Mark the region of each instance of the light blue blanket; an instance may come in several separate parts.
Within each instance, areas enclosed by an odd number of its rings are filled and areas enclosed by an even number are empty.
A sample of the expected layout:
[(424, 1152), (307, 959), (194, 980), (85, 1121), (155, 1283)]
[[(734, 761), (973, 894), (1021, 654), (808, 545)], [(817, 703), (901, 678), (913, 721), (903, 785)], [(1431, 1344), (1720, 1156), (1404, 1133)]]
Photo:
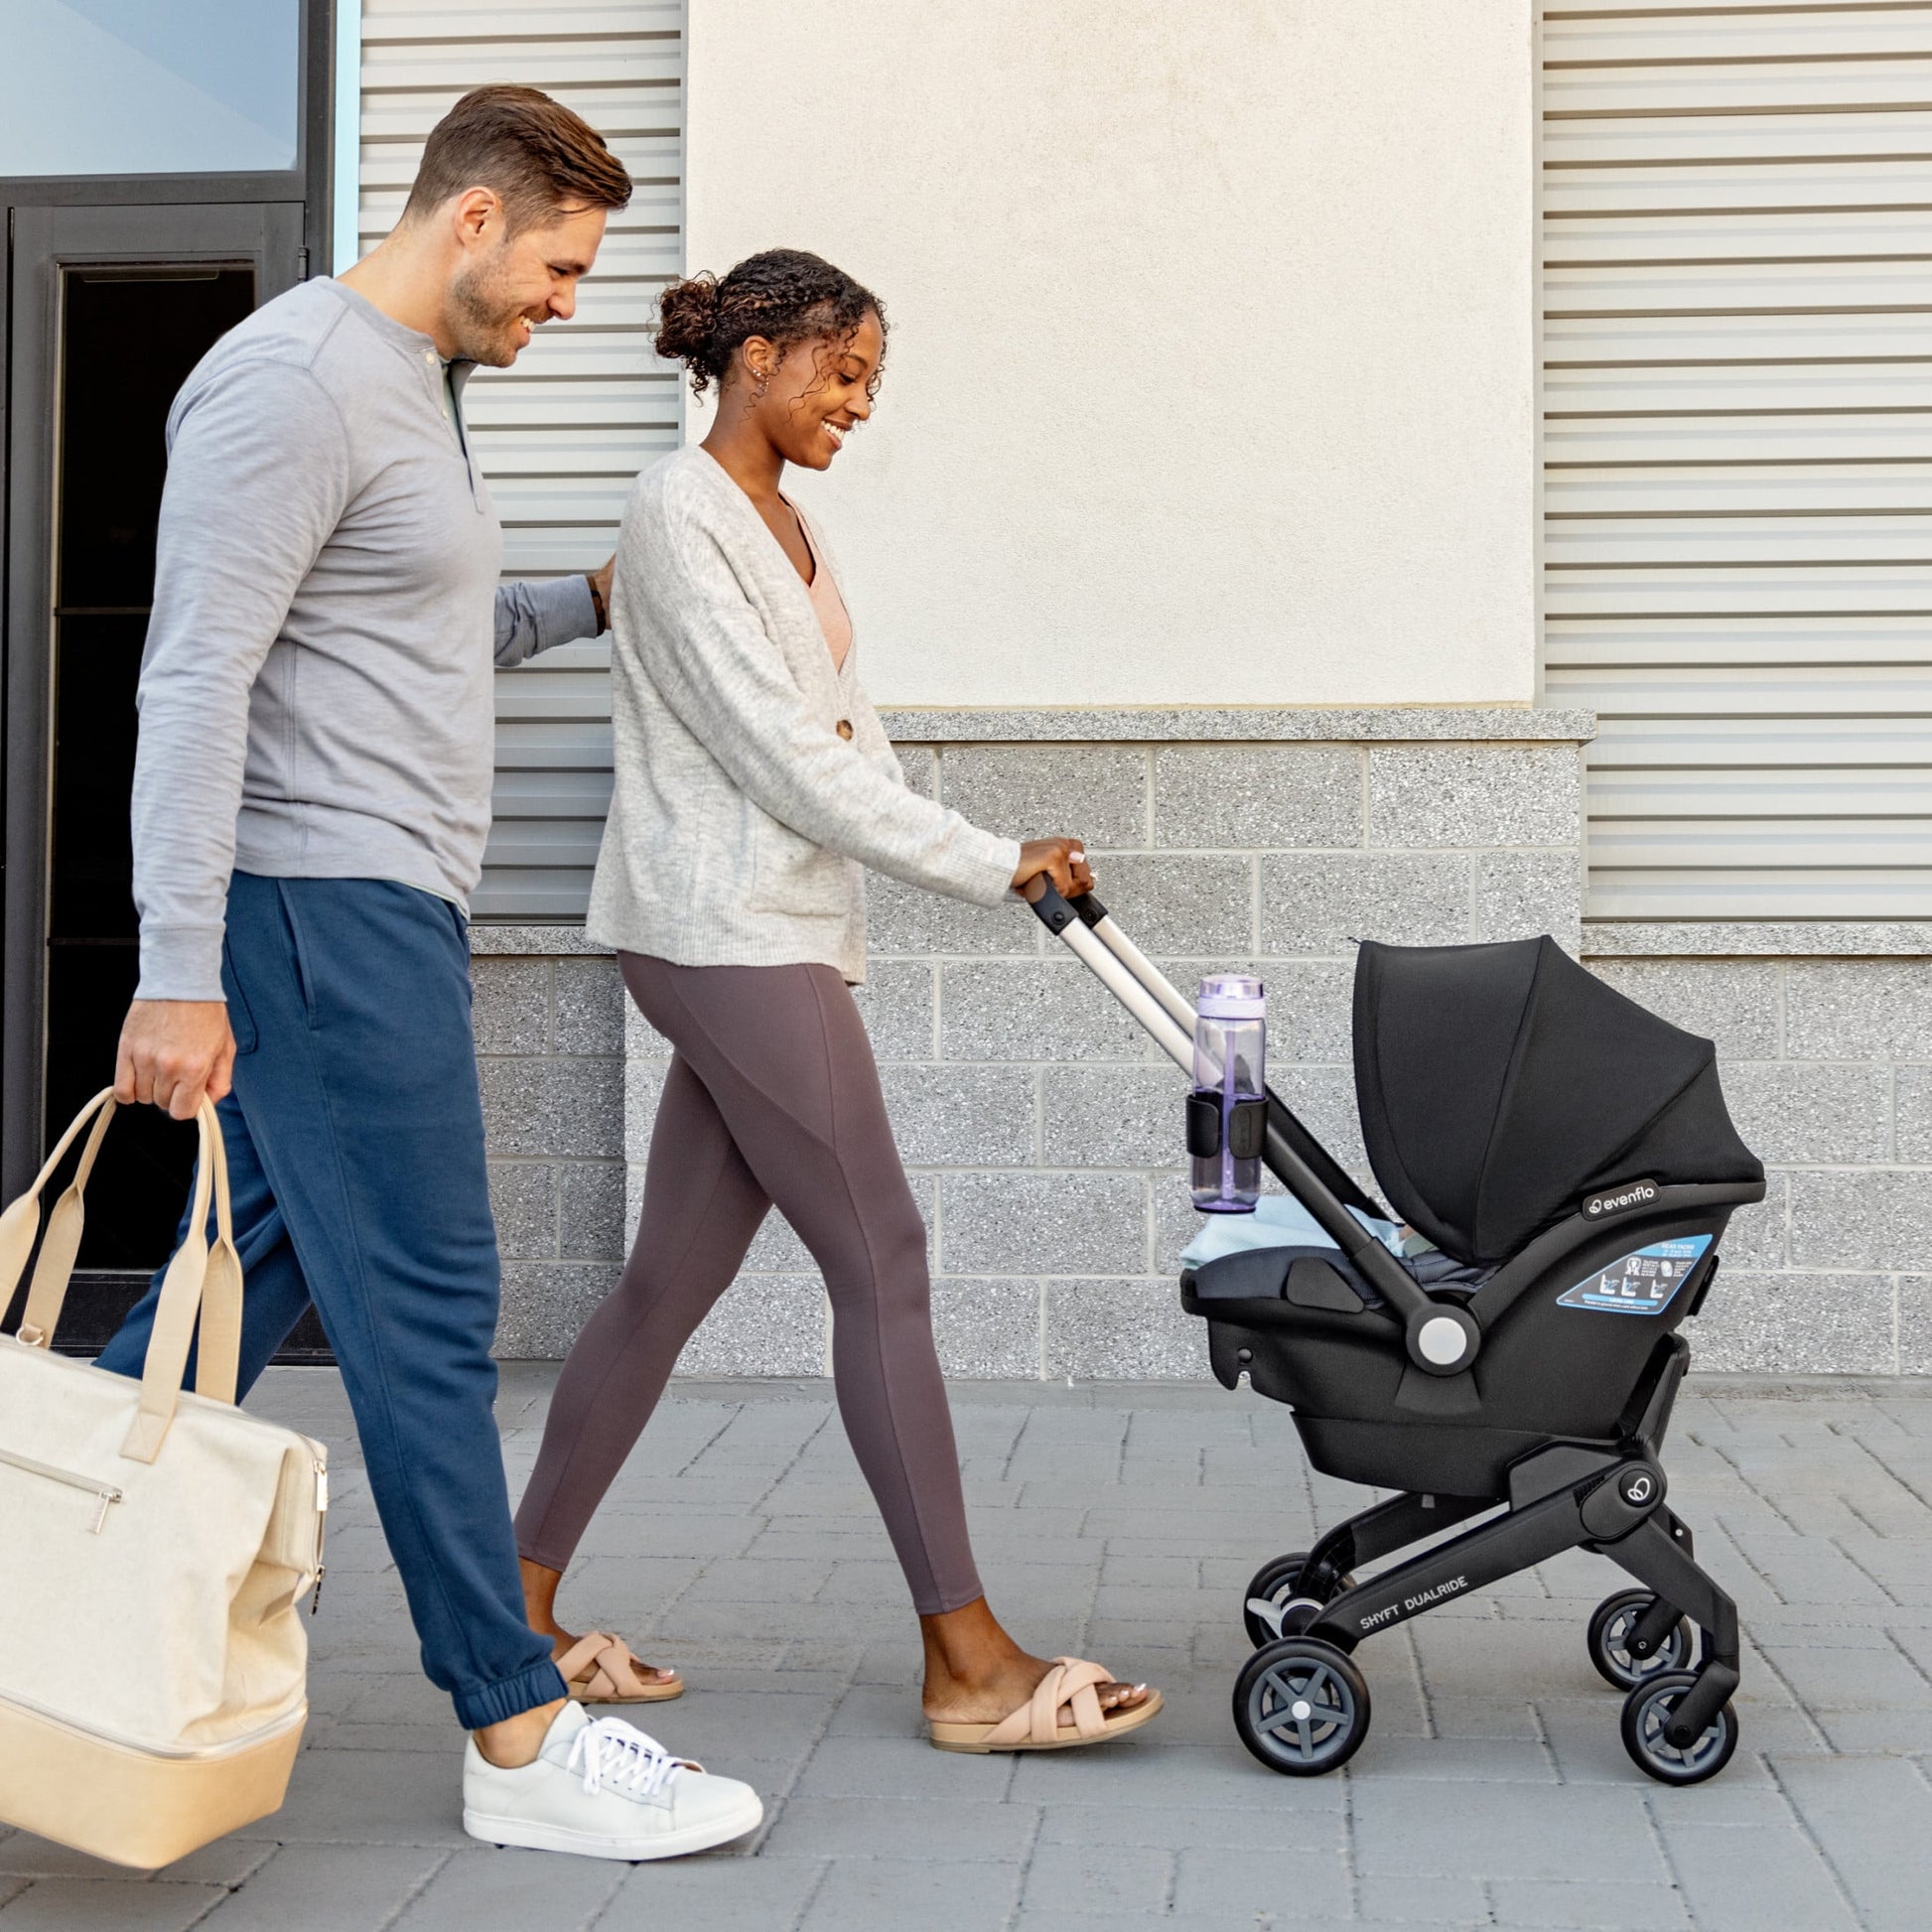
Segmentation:
[[(1247, 1250), (1284, 1246), (1338, 1247), (1298, 1199), (1283, 1193), (1263, 1195), (1252, 1214), (1203, 1214), (1201, 1228), (1183, 1250), (1180, 1259), (1183, 1267), (1197, 1267), (1222, 1255)], [(1400, 1254), (1403, 1238), (1398, 1225), (1351, 1208), (1348, 1212), (1393, 1253)]]

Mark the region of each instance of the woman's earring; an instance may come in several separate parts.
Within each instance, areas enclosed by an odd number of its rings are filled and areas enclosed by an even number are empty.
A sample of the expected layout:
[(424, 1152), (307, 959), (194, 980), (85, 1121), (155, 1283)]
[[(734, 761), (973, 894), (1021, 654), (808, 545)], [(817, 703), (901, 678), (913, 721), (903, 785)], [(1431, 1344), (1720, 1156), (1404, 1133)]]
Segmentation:
[(768, 374), (759, 374), (756, 382), (754, 392), (755, 400), (761, 400), (765, 395), (769, 379)]

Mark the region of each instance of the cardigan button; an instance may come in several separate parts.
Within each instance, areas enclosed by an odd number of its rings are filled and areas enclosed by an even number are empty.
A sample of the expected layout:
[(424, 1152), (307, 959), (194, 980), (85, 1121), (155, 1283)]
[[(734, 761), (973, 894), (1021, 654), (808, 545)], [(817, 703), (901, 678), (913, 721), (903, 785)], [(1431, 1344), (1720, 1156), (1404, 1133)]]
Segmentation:
[(837, 722), (836, 729), (838, 735), (842, 740), (851, 741), (854, 736), (854, 728), (850, 720), (842, 719)]

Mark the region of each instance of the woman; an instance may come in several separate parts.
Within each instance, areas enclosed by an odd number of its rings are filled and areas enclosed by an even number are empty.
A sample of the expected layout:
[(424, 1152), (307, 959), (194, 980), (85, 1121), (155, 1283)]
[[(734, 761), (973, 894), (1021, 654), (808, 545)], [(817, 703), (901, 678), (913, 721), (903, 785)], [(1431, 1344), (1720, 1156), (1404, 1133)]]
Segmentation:
[(824, 471), (874, 405), (887, 337), (882, 305), (852, 279), (811, 254), (773, 250), (666, 290), (655, 347), (721, 392), (710, 435), (641, 475), (624, 519), (614, 592), (616, 791), (593, 888), (589, 933), (615, 948), (630, 997), (675, 1049), (651, 1139), (640, 1226), (627, 1267), (565, 1363), (517, 1526), (530, 1622), (553, 1636), (565, 1674), (587, 1701), (644, 1702), (680, 1694), (676, 1672), (645, 1669), (613, 1637), (574, 1639), (555, 1621), (555, 1589), (580, 1536), (655, 1405), (685, 1341), (735, 1275), (767, 1209), (774, 1204), (813, 1252), (832, 1300), (834, 1372), (841, 1414), (913, 1594), (925, 1651), (923, 1707), (935, 1744), (965, 1750), (1055, 1748), (1126, 1733), (1154, 1717), (1161, 1697), (1082, 1661), (1028, 1656), (993, 1617), (973, 1566), (951, 1425), (929, 1319), (924, 1227), (895, 1147), (869, 1042), (848, 987), (864, 977), (863, 867), (989, 906), (1040, 877), (1069, 894), (1092, 884), (1077, 840), (998, 838), (909, 789), (857, 679), (852, 625), (822, 536), (780, 489), (786, 464)]

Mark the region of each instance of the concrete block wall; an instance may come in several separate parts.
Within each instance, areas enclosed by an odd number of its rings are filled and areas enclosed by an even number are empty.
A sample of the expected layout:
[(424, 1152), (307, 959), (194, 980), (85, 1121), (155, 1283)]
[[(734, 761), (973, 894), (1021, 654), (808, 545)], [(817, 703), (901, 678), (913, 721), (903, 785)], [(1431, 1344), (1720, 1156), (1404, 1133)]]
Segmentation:
[[(911, 781), (981, 821), (1018, 831), (1077, 830), (1096, 855), (1103, 896), (1125, 926), (1183, 986), (1208, 969), (1249, 967), (1269, 983), (1276, 1082), (1344, 1160), (1360, 1169), (1348, 1054), (1353, 937), (1429, 943), (1552, 930), (1614, 986), (1717, 1044), (1731, 1111), (1772, 1172), (1768, 1200), (1734, 1219), (1721, 1288), (1690, 1334), (1701, 1368), (1770, 1373), (1932, 1374), (1932, 963), (1919, 928), (1580, 926), (1578, 746), (1589, 723), (1571, 714), (1096, 713), (1072, 719), (1035, 714), (900, 714), (892, 720)], [(870, 984), (860, 994), (899, 1138), (931, 1232), (936, 1332), (955, 1377), (1184, 1376), (1205, 1372), (1199, 1333), (1176, 1310), (1175, 1257), (1194, 1227), (1178, 1162), (1178, 1079), (1094, 983), (1018, 907), (988, 912), (874, 881)], [(505, 1287), (500, 1354), (559, 1357), (617, 1277), (632, 1226), (666, 1048), (625, 1003), (615, 965), (572, 926), (475, 928), (476, 1027)], [(775, 1215), (680, 1365), (687, 1374), (817, 1375), (829, 1366), (824, 1293), (809, 1257)]]
[[(1349, 1007), (1354, 938), (1446, 943), (1552, 931), (1574, 950), (1581, 930), (1580, 744), (1588, 724), (1572, 713), (1095, 714), (1078, 743), (1041, 742), (1053, 714), (919, 714), (889, 719), (911, 782), (980, 823), (1021, 834), (1078, 833), (1095, 858), (1100, 894), (1126, 931), (1185, 989), (1208, 970), (1252, 969), (1269, 985), (1274, 1082), (1346, 1163), (1363, 1166), (1352, 1101)], [(869, 981), (860, 996), (902, 1151), (931, 1232), (935, 1325), (945, 1366), (956, 1377), (1173, 1377), (1205, 1374), (1204, 1336), (1176, 1306), (1177, 1254), (1196, 1226), (1181, 1174), (1181, 1079), (1090, 977), (1020, 905), (985, 911), (875, 879), (871, 886)], [(828, 1368), (828, 1313), (811, 1258), (775, 1215), (679, 1366), (695, 1374), (815, 1374)], [(625, 1098), (630, 1212), (634, 1217), (666, 1047), (630, 1014)], [(1232, 718), (1253, 737), (1209, 739)]]
[(1724, 1271), (1703, 1315), (1689, 1332), (1699, 1367), (1770, 1373), (1932, 1374), (1932, 959), (1902, 955), (1790, 956), (1831, 936), (1797, 929), (1783, 935), (1791, 954), (1639, 955), (1634, 948), (1670, 944), (1668, 930), (1587, 927), (1587, 962), (1611, 984), (1678, 1024), (1717, 1041), (1725, 1096), (1741, 1134), (1770, 1170), (1767, 1201), (1737, 1213), (1724, 1247)]
[(623, 1131), (624, 998), (615, 960), (585, 940), (581, 927), (478, 925), (472, 928), (474, 1015), (493, 1209), (502, 1261), (503, 1295), (496, 1352), (510, 1358), (560, 1357), (617, 1277), (625, 1250)]

